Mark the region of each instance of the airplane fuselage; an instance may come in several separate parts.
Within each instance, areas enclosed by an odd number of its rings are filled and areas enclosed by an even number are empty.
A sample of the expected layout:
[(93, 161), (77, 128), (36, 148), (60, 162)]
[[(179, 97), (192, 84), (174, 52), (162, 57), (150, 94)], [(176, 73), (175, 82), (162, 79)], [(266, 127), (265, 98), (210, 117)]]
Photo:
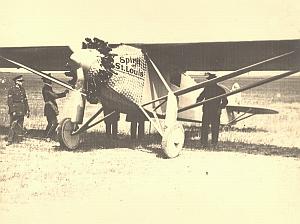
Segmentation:
[[(71, 57), (71, 59), (77, 62), (83, 70), (86, 84), (85, 91), (90, 94), (105, 106), (117, 111), (124, 113), (133, 113), (139, 110), (138, 106), (142, 101), (146, 78), (149, 72), (148, 67), (144, 53), (142, 53), (141, 49), (125, 45), (121, 45), (112, 49), (112, 53), (114, 56), (114, 67), (112, 68), (113, 74), (108, 80), (101, 81), (102, 56), (96, 49), (83, 49), (78, 52), (75, 52)], [(90, 100), (88, 96), (86, 100)]]

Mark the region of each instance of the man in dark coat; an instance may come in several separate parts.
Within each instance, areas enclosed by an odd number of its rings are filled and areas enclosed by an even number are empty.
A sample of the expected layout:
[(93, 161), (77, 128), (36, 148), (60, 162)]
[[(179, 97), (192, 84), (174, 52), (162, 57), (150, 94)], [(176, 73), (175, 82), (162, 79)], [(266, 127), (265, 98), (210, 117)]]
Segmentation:
[[(212, 144), (215, 148), (217, 146), (219, 133), (220, 120), (221, 110), (225, 108), (228, 103), (228, 101), (226, 97), (224, 97), (219, 99), (213, 100), (204, 104), (203, 107), (202, 125), (201, 132), (201, 142), (202, 146), (207, 147), (208, 143), (208, 135), (209, 125), (211, 125), (212, 139)], [(197, 103), (226, 93), (224, 89), (216, 83), (206, 86), (204, 89), (197, 99)], [(209, 72), (205, 73), (207, 79), (209, 80), (215, 78), (216, 78), (216, 74), (208, 73)]]
[(57, 117), (59, 113), (58, 107), (56, 101), (56, 99), (61, 98), (66, 96), (66, 94), (70, 91), (66, 90), (61, 93), (57, 93), (53, 91), (52, 87), (52, 83), (49, 79), (43, 78), (44, 85), (42, 89), (42, 93), (45, 104), (44, 109), (44, 116), (46, 116), (48, 124), (47, 125), (45, 132), (45, 136), (49, 141), (49, 138), (54, 137), (53, 135), (54, 135), (57, 125), (58, 127), (58, 122)]
[(11, 145), (14, 141), (17, 133), (17, 130), (20, 129), (24, 132), (23, 125), (24, 121), (24, 118), (25, 114), (28, 118), (30, 114), (26, 93), (25, 90), (23, 86), (23, 77), (24, 76), (20, 75), (14, 78), (13, 77), (14, 84), (8, 91), (8, 103), (10, 119), (10, 127), (8, 135), (8, 140), (7, 145)]

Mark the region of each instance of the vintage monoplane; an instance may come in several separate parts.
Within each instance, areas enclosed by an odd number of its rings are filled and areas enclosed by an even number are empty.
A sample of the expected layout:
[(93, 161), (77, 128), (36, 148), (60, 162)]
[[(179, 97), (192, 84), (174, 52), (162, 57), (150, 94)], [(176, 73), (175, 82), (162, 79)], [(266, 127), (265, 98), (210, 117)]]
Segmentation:
[[(213, 42), (178, 44), (109, 44), (97, 38), (92, 39), (86, 38), (82, 45), (82, 49), (74, 52), (67, 46), (29, 47), (0, 48), (1, 61), (0, 67), (21, 67), (39, 76), (47, 79), (70, 90), (72, 105), (70, 117), (62, 119), (58, 128), (58, 133), (61, 145), (70, 149), (76, 149), (81, 141), (80, 135), (87, 130), (108, 118), (117, 111), (122, 113), (145, 117), (150, 121), (162, 137), (162, 148), (167, 157), (172, 158), (178, 156), (184, 144), (184, 130), (182, 124), (177, 120), (195, 121), (196, 119), (189, 116), (191, 110), (207, 102), (221, 97), (230, 96), (241, 92), (291, 75), (298, 72), (300, 68), (300, 40), (251, 41), (237, 42)], [(213, 83), (218, 83), (241, 75), (250, 71), (263, 71), (282, 71), (282, 73), (259, 81), (204, 101), (195, 103), (195, 99), (190, 100), (191, 104), (187, 105), (184, 95), (191, 93)], [(235, 71), (222, 76), (187, 86), (181, 74), (186, 70), (211, 71)], [(86, 101), (92, 104), (100, 103), (105, 107), (111, 108), (113, 112), (105, 116), (97, 122), (92, 123), (103, 111), (103, 107), (84, 123), (83, 121)], [(227, 109), (230, 113), (237, 111), (247, 115), (277, 113), (275, 111), (263, 108), (246, 107), (238, 105), (232, 106), (228, 104)], [(65, 74), (73, 79), (68, 83), (57, 79), (41, 71), (70, 71)], [(229, 120), (229, 124), (246, 118), (233, 117)], [(170, 86), (177, 86), (176, 90)]]

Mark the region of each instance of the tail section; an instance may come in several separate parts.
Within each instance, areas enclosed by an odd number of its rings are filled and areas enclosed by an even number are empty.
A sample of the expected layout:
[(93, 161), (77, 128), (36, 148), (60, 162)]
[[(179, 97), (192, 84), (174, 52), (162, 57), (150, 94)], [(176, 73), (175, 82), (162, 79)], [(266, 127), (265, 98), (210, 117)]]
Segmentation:
[[(241, 105), (242, 101), (242, 98), (241, 93), (238, 93), (234, 95), (228, 97), (228, 105), (232, 105), (236, 106)], [(227, 122), (228, 124), (232, 124), (232, 125), (236, 124), (235, 119), (236, 121), (236, 113), (232, 110), (228, 108), (226, 108), (227, 116), (228, 121)], [(240, 89), (240, 86), (236, 81), (229, 90), (228, 88), (226, 89), (230, 92)]]
[[(194, 91), (181, 96), (180, 95), (178, 104), (179, 108), (181, 108), (195, 103), (197, 98), (202, 91), (202, 89)], [(202, 109), (199, 107), (198, 107), (182, 112), (178, 114), (178, 118), (186, 119), (190, 120), (201, 121), (202, 113)], [(171, 88), (173, 91), (176, 90), (189, 87), (194, 85), (197, 84), (195, 80), (188, 75), (182, 73), (181, 78), (180, 87), (171, 84)]]
[[(230, 104), (234, 104), (239, 105), (242, 103), (242, 98), (241, 93), (241, 92), (234, 95), (230, 96)], [(237, 82), (233, 84), (231, 90), (229, 91), (234, 91), (240, 89), (240, 86)]]

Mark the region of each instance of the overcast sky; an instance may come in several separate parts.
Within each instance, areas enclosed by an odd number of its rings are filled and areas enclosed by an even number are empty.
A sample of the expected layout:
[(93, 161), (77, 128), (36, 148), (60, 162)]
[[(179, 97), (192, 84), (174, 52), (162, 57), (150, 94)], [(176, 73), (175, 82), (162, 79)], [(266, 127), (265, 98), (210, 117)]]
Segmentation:
[(221, 1), (183, 0), (178, 3), (174, 0), (129, 0), (117, 1), (111, 0), (107, 1), (97, 0), (72, 1), (54, 0), (45, 1), (39, 0), (29, 0), (23, 1), (5, 0), (0, 9), (0, 46), (27, 46), (50, 45), (62, 45), (79, 43), (87, 36), (96, 36), (107, 41), (115, 43), (128, 42), (192, 42), (215, 41), (261, 40), (280, 39), (300, 39), (300, 0), (255, 0), (239, 1), (227, 0)]

